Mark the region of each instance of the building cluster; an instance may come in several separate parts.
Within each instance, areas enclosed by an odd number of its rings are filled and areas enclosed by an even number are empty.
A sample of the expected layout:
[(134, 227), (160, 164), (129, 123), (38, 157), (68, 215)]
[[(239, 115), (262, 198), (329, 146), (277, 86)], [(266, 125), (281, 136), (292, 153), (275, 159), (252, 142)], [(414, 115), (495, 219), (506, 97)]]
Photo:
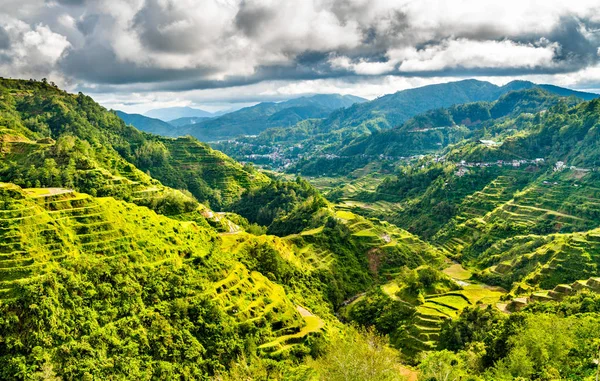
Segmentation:
[(515, 167), (519, 167), (527, 165), (541, 165), (545, 163), (545, 159), (541, 158), (538, 158), (530, 160), (526, 159), (514, 160), (499, 160), (492, 162), (467, 162), (463, 160), (458, 163), (458, 167), (488, 167), (497, 166), (501, 167), (506, 166)]
[(464, 159), (457, 164), (458, 168), (455, 172), (455, 176), (461, 177), (469, 173), (468, 168), (480, 168), (497, 166), (502, 167), (506, 166), (515, 168), (519, 168), (523, 166), (528, 166), (533, 165), (537, 166), (542, 165), (546, 162), (544, 158), (537, 158), (530, 160), (525, 159), (515, 160), (499, 160), (492, 162), (466, 162)]
[(581, 168), (574, 166), (568, 166), (562, 161), (557, 161), (554, 166), (553, 169), (554, 172), (558, 172), (566, 170), (570, 170), (578, 172), (589, 172), (597, 170), (594, 168)]

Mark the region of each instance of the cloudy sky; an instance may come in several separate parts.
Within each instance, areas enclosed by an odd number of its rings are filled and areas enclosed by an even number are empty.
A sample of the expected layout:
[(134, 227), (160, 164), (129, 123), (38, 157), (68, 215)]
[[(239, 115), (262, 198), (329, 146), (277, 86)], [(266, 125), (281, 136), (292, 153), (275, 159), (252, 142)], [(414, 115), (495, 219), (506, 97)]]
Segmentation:
[(141, 112), (157, 107), (190, 105), (211, 111), (268, 100), (280, 100), (311, 93), (345, 93), (371, 98), (411, 87), (466, 78), (478, 78), (500, 84), (519, 78), (600, 93), (600, 0), (501, 0), (214, 0), (0, 0), (0, 76), (17, 78), (47, 78), (72, 91), (84, 91), (106, 106), (131, 112)]

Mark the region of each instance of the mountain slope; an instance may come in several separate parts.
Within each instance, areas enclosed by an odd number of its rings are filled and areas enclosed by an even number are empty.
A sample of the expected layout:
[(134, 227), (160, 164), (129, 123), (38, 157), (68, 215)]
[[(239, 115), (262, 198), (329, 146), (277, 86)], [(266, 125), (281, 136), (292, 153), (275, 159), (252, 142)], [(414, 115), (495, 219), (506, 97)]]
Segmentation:
[(510, 116), (517, 116), (523, 113), (537, 112), (548, 108), (560, 102), (566, 102), (573, 105), (578, 102), (577, 98), (563, 98), (539, 88), (522, 90), (509, 92), (493, 102), (480, 102), (455, 105), (448, 108), (437, 109), (415, 116), (401, 126), (357, 139), (339, 152), (343, 155), (357, 155), (362, 154), (373, 155), (380, 154), (398, 156), (407, 156), (426, 153), (439, 150), (450, 144), (458, 142), (468, 136), (470, 131), (485, 128), (487, 122)]
[[(5, 127), (0, 130), (4, 148), (1, 153), (3, 160), (0, 166), (3, 181), (16, 183), (23, 186), (70, 187), (95, 195), (112, 196), (128, 200), (137, 197), (138, 192), (147, 191), (152, 193), (163, 184), (176, 188), (190, 191), (198, 200), (210, 202), (216, 209), (236, 200), (247, 187), (258, 187), (270, 182), (266, 176), (257, 172), (250, 166), (245, 167), (226, 156), (193, 139), (169, 139), (143, 133), (126, 124), (115, 114), (106, 110), (85, 95), (71, 95), (49, 86), (31, 90), (37, 83), (31, 84), (21, 81), (2, 79), (0, 87), (7, 94), (0, 101), (0, 107), (4, 114), (2, 122)], [(150, 171), (159, 182), (143, 172)], [(36, 91), (36, 96), (29, 96), (32, 91)]]
[(176, 129), (170, 124), (159, 119), (153, 118), (148, 117), (140, 114), (130, 114), (117, 110), (116, 113), (127, 125), (132, 125), (141, 131), (166, 136), (177, 136)]
[(204, 110), (188, 107), (169, 107), (165, 108), (153, 109), (144, 113), (144, 115), (149, 117), (156, 118), (162, 120), (166, 122), (176, 119), (184, 117), (212, 117), (213, 114)]
[(189, 134), (203, 141), (217, 140), (234, 137), (240, 135), (255, 135), (271, 127), (285, 127), (292, 126), (302, 120), (313, 118), (323, 118), (336, 109), (347, 107), (358, 102), (364, 101), (364, 99), (348, 95), (331, 95), (323, 94), (294, 99), (280, 103), (266, 102), (226, 114), (222, 116), (188, 126), (181, 127), (180, 133)]
[[(23, 379), (55, 377), (66, 379), (205, 379), (226, 368), (243, 353), (264, 357), (302, 356), (311, 351), (310, 340), (320, 337), (324, 324), (336, 324), (325, 292), (332, 289), (330, 268), (335, 261), (331, 257), (315, 276), (316, 267), (305, 258), (320, 262), (322, 250), (299, 249), (274, 237), (257, 237), (239, 232), (235, 224), (229, 225), (233, 240), (225, 239), (206, 223), (213, 213), (195, 202), (181, 211), (171, 199), (162, 200), (173, 219), (132, 203), (155, 204), (155, 193), (171, 192), (186, 203), (193, 198), (164, 186), (126, 160), (153, 163), (184, 178), (193, 178), (210, 183), (208, 190), (233, 189), (236, 196), (243, 188), (237, 188), (240, 173), (248, 173), (238, 163), (192, 139), (167, 139), (144, 134), (134, 129), (84, 95), (71, 95), (43, 83), (2, 79), (0, 83), (0, 131), (2, 151), (2, 180), (22, 183), (27, 189), (8, 182), (0, 184), (1, 243), (0, 254), (0, 315), (1, 359), (5, 365), (0, 370), (2, 379)], [(265, 175), (256, 173), (243, 184), (250, 187), (269, 181)], [(290, 277), (296, 280), (293, 285), (282, 286)], [(88, 191), (92, 196), (65, 187)], [(161, 165), (166, 156), (173, 160)]]
[[(309, 184), (298, 179), (294, 185), (275, 181), (250, 166), (244, 166), (190, 137), (175, 139), (141, 133), (83, 94), (71, 95), (45, 83), (1, 79), (0, 84), (0, 153), (2, 157), (0, 193), (0, 336), (5, 344), (0, 347), (0, 379), (21, 379), (56, 377), (67, 379), (207, 379), (230, 368), (234, 362), (246, 355), (254, 363), (267, 359), (285, 374), (292, 374), (298, 366), (306, 375), (304, 361), (308, 354), (320, 355), (325, 337), (345, 328), (335, 317), (335, 310), (347, 299), (363, 291), (381, 277), (401, 266), (415, 267), (427, 263), (442, 263), (442, 253), (405, 231), (332, 208)], [(234, 204), (251, 219), (257, 203), (267, 207), (262, 216), (273, 222), (268, 227), (285, 237), (265, 235), (263, 230), (235, 214), (215, 213), (200, 204), (188, 193), (225, 208)], [(243, 231), (243, 227), (259, 231), (260, 236)]]
[[(207, 119), (211, 117), (182, 117), (176, 119), (170, 120), (168, 124), (173, 125), (171, 126), (179, 127), (192, 124), (195, 124), (202, 121)], [(157, 134), (165, 136), (169, 136), (168, 135), (157, 133)]]
[(509, 91), (509, 87), (500, 88), (490, 83), (474, 80), (463, 81), (432, 85), (402, 91), (384, 96), (372, 101), (356, 105), (345, 110), (341, 110), (331, 115), (323, 123), (322, 130), (329, 130), (338, 129), (346, 127), (356, 127), (370, 120), (379, 129), (397, 126), (416, 114), (432, 109), (463, 103), (479, 101), (489, 101), (497, 99), (503, 93)]

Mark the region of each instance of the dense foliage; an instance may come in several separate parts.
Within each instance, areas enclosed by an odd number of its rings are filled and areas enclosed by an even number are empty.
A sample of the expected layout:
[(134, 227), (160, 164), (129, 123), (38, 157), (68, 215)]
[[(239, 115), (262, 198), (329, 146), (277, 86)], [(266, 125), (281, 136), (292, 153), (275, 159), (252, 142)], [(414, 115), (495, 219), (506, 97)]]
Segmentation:
[[(600, 193), (597, 150), (600, 102), (558, 97), (578, 94), (517, 81), (501, 88), (473, 80), (400, 93), (331, 113), (324, 119), (304, 119), (290, 135), (287, 128), (270, 128), (257, 137), (236, 140), (232, 145), (239, 154), (271, 155), (277, 142), (287, 142), (277, 156), (288, 169), (314, 174), (316, 178), (288, 180), (238, 162), (189, 136), (175, 139), (140, 132), (83, 94), (68, 94), (45, 82), (1, 79), (0, 84), (0, 359), (0, 379), (184, 379), (397, 380), (418, 375), (400, 362), (414, 364), (421, 380), (592, 380), (598, 373), (600, 325)], [(286, 126), (311, 116), (312, 107), (292, 102), (289, 107), (266, 105), (242, 111)], [(301, 155), (294, 168), (286, 158)], [(327, 105), (318, 107), (337, 108), (337, 98)], [(348, 321), (368, 328), (354, 330)], [(307, 156), (309, 149), (324, 155)], [(277, 109), (261, 114), (264, 106)]]

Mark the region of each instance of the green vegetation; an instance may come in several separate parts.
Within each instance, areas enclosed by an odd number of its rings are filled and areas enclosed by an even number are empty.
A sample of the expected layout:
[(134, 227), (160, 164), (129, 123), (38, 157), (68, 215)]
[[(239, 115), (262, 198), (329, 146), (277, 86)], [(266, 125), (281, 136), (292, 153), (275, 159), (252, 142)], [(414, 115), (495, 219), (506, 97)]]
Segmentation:
[[(303, 120), (292, 135), (279, 128), (265, 131), (256, 140), (267, 139), (264, 149), (286, 138), (297, 156), (305, 149), (331, 153), (343, 147), (347, 153), (296, 162), (314, 179), (261, 171), (250, 164), (242, 164), (191, 137), (170, 138), (139, 132), (83, 94), (70, 95), (44, 82), (1, 79), (0, 84), (0, 354), (2, 379), (183, 379), (398, 380), (402, 379), (537, 380), (565, 379), (591, 380), (596, 376), (600, 330), (600, 228), (597, 139), (600, 102), (563, 98), (521, 82), (501, 88), (472, 81), (441, 87), (461, 101), (481, 100), (409, 116), (427, 105), (429, 89), (387, 97), (334, 112), (326, 118)], [(386, 149), (402, 151), (404, 146), (420, 153), (413, 157), (392, 157)], [(300, 110), (290, 106), (276, 120), (293, 120)], [(253, 150), (240, 143), (240, 150)]]
[[(70, 95), (44, 82), (1, 80), (0, 129), (2, 159), (0, 195), (1, 230), (0, 302), (1, 374), (3, 379), (32, 379), (49, 376), (64, 379), (203, 379), (226, 370), (238, 357), (257, 358), (256, 364), (275, 358), (285, 371), (297, 368), (309, 354), (317, 355), (325, 332), (342, 328), (332, 313), (345, 297), (364, 289), (371, 280), (366, 263), (355, 250), (352, 237), (328, 234), (305, 246), (295, 246), (325, 230), (324, 219), (314, 218), (312, 205), (326, 213), (329, 204), (305, 182), (282, 183), (239, 163), (191, 138), (169, 139), (145, 134), (125, 125), (119, 118), (82, 94)], [(269, 228), (304, 230), (304, 217), (324, 222), (320, 229), (283, 239), (272, 236), (255, 236), (242, 230), (263, 234), (266, 229), (236, 214), (215, 213), (198, 201), (221, 209), (234, 205), (242, 210), (270, 198), (274, 211)], [(329, 249), (335, 242), (350, 245), (343, 254), (356, 257), (352, 264), (341, 260), (343, 255)], [(363, 275), (357, 279), (335, 279), (335, 273), (350, 270)], [(325, 229), (335, 229), (335, 222)]]
[(138, 114), (130, 114), (120, 111), (116, 111), (116, 113), (127, 125), (131, 125), (140, 130), (141, 131), (164, 136), (177, 136), (176, 128), (172, 125), (159, 119), (153, 118)]
[[(520, 378), (525, 379), (592, 379), (597, 373), (597, 366), (594, 362), (598, 355), (598, 315), (590, 307), (598, 297), (585, 295), (571, 297), (557, 305), (548, 306), (535, 304), (521, 312), (508, 316), (490, 309), (473, 309), (465, 310), (459, 319), (447, 323), (443, 326), (440, 338), (440, 347), (458, 351), (456, 355), (449, 351), (437, 362), (437, 366), (456, 372), (463, 372), (479, 379), (499, 380)], [(542, 313), (550, 311), (554, 308), (555, 314)], [(455, 358), (464, 359), (457, 362)]]
[(269, 128), (293, 126), (304, 120), (318, 118), (323, 118), (335, 110), (343, 108), (366, 101), (362, 98), (349, 95), (321, 94), (308, 97), (302, 97), (278, 103), (264, 102), (254, 106), (248, 107), (217, 117), (177, 127), (177, 135), (191, 135), (202, 141), (215, 141), (247, 135), (256, 135)]

